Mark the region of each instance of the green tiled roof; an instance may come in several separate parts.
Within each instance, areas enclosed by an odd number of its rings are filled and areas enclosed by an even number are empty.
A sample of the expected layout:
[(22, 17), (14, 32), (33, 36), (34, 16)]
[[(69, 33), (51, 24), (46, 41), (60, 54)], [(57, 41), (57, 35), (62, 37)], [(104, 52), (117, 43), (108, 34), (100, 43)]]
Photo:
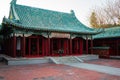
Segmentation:
[(94, 36), (93, 37), (94, 39), (103, 38), (107, 38), (120, 37), (120, 26), (117, 27), (107, 28), (103, 30), (105, 31), (101, 33)]
[[(18, 26), (23, 27), (21, 28), (32, 29), (44, 31), (49, 31), (66, 32), (74, 33), (91, 34), (95, 34), (100, 32), (100, 31), (90, 28), (87, 27), (80, 22), (76, 17), (73, 11), (70, 12), (72, 13), (66, 13), (54, 11), (48, 10), (37, 8), (21, 5), (20, 5), (13, 3), (11, 5), (11, 11), (10, 11), (11, 13), (8, 19), (5, 20), (5, 22)], [(17, 16), (17, 20), (16, 18)]]

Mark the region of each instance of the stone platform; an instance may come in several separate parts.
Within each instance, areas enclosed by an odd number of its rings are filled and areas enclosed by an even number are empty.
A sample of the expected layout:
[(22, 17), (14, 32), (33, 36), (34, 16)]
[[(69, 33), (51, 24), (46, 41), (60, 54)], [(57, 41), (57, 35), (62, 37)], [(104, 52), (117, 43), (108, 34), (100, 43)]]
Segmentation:
[(34, 64), (49, 63), (55, 63), (55, 65), (58, 61), (59, 64), (70, 62), (76, 63), (77, 62), (84, 62), (84, 60), (91, 60), (98, 59), (98, 56), (96, 55), (88, 55), (74, 56), (70, 56), (56, 57), (46, 57), (32, 58), (18, 57), (20, 58), (14, 58), (4, 55), (0, 55), (0, 59), (4, 61), (7, 65), (19, 65), (30, 64)]

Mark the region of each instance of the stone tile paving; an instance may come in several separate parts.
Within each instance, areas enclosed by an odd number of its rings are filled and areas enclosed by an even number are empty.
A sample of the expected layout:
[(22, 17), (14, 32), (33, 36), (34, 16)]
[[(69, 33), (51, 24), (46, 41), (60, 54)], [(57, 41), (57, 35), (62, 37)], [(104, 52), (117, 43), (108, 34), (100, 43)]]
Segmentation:
[(38, 64), (34, 65), (30, 65), (14, 66), (0, 65), (0, 78), (1, 78), (0, 80), (120, 80), (120, 76), (115, 76), (102, 73), (94, 71), (78, 68), (76, 68), (64, 65), (48, 64)]
[(85, 63), (65, 63), (65, 65), (68, 65), (73, 67), (80, 68), (84, 69), (91, 70), (99, 72), (108, 74), (113, 75), (120, 76), (120, 68), (111, 67), (102, 65), (91, 64)]
[(113, 67), (120, 68), (120, 60), (115, 59), (117, 60), (113, 59), (99, 59), (97, 60), (85, 61), (86, 63), (95, 64), (107, 66)]

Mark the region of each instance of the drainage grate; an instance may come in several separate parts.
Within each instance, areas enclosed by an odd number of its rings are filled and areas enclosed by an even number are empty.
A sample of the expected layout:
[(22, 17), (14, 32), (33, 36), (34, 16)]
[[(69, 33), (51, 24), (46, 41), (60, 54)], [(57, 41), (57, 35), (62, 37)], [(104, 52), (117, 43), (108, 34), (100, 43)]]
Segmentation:
[(56, 80), (52, 77), (46, 77), (48, 78), (43, 77), (41, 78), (35, 78), (32, 80)]
[(35, 80), (63, 80), (63, 79), (56, 77), (49, 76), (49, 77), (36, 78), (32, 79)]
[(35, 78), (32, 80), (41, 80), (39, 78)]
[(0, 80), (4, 80), (4, 77), (0, 76)]
[(42, 77), (41, 80), (55, 80), (54, 77), (50, 76), (51, 77)]

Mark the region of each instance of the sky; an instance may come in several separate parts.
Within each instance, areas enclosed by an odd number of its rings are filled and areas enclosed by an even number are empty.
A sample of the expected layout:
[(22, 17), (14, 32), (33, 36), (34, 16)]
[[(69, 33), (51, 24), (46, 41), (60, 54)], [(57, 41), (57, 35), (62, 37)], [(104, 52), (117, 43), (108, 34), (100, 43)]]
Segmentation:
[[(39, 8), (46, 9), (50, 10), (63, 12), (70, 13), (71, 10), (74, 10), (75, 14), (79, 21), (88, 26), (89, 27), (90, 27), (89, 22), (89, 17), (91, 12), (96, 6), (100, 6), (101, 7), (106, 0), (17, 0), (17, 4), (25, 5)], [(9, 14), (10, 4), (11, 0), (0, 0), (0, 23), (1, 23), (4, 16), (5, 16), (7, 19)]]

